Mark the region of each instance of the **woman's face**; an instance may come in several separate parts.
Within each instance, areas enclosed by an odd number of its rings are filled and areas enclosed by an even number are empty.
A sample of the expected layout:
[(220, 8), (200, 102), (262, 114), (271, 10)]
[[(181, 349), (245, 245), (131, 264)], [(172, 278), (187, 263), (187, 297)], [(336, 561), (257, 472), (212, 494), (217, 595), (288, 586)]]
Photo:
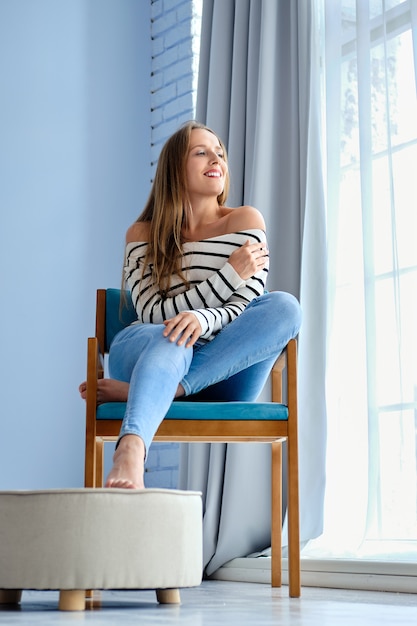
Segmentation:
[(224, 152), (216, 135), (205, 129), (193, 129), (191, 133), (189, 150), (187, 160), (186, 171), (187, 189), (191, 199), (195, 195), (216, 197), (223, 191), (228, 170), (227, 164), (225, 160)]

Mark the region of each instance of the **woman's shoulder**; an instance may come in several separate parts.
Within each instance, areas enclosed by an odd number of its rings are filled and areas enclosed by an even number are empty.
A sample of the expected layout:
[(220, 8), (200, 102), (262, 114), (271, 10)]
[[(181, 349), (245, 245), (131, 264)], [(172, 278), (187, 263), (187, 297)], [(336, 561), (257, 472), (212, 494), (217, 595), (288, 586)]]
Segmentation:
[(150, 222), (134, 222), (128, 229), (126, 233), (126, 243), (141, 242), (149, 242)]
[(227, 228), (228, 232), (236, 232), (255, 229), (265, 230), (265, 222), (263, 217), (259, 210), (254, 207), (247, 205), (242, 206), (231, 209), (228, 213), (227, 220)]

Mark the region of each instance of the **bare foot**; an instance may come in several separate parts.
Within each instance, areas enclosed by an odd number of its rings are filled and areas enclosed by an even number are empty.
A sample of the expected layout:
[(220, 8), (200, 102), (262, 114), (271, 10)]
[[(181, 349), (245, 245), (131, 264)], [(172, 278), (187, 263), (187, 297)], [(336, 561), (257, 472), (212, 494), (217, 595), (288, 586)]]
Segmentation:
[(141, 438), (135, 435), (125, 435), (120, 441), (113, 457), (113, 466), (106, 480), (105, 487), (113, 488), (136, 489), (140, 489), (144, 488), (144, 479), (143, 481), (145, 449), (144, 444)]
[[(129, 388), (129, 383), (109, 378), (104, 378), (102, 379), (98, 379), (97, 384), (97, 403), (102, 404), (108, 402), (126, 402), (127, 400)], [(87, 385), (85, 381), (79, 385), (79, 390), (81, 397), (85, 400), (86, 398), (86, 391)]]
[[(102, 404), (108, 402), (126, 402), (128, 397), (129, 387), (129, 383), (109, 378), (104, 378), (102, 379), (98, 379), (97, 384), (97, 404)], [(87, 385), (85, 380), (79, 387), (80, 396), (85, 400), (86, 398), (86, 391)], [(184, 388), (179, 384), (174, 398), (182, 397), (184, 394)]]

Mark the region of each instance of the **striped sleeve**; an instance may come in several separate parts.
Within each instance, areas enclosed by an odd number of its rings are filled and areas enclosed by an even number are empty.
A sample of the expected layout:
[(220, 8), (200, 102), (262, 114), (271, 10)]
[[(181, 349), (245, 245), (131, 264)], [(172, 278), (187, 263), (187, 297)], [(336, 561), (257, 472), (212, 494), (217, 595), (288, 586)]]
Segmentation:
[(205, 309), (196, 309), (192, 311), (199, 320), (203, 330), (201, 338), (205, 339), (209, 339), (220, 331), (222, 328), (235, 319), (242, 313), (250, 301), (264, 293), (267, 274), (267, 269), (261, 272), (250, 279), (246, 282), (243, 288), (237, 290), (229, 299), (227, 303), (220, 307), (212, 307)]
[(244, 282), (228, 261), (229, 255), (246, 241), (266, 241), (265, 232), (256, 229), (250, 231), (230, 234), (198, 242), (191, 242), (184, 245), (182, 269), (188, 280), (188, 288), (178, 276), (173, 276), (168, 293), (162, 295), (157, 285), (152, 280), (151, 268), (144, 265), (147, 244), (143, 242), (128, 243), (126, 249), (125, 276), (140, 323), (160, 323), (184, 311), (191, 311), (196, 315), (202, 328), (202, 339), (210, 339), (226, 325), (235, 319), (245, 308), (252, 299), (262, 294), (265, 288), (267, 268)]

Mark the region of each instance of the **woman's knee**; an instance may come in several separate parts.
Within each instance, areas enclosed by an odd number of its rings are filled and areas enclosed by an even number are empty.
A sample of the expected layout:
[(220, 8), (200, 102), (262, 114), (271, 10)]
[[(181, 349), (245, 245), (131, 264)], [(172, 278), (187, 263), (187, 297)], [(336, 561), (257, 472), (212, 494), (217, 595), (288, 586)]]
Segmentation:
[(282, 325), (285, 321), (292, 330), (291, 333), (294, 337), (298, 332), (300, 328), (302, 317), (302, 311), (298, 299), (290, 293), (282, 291), (271, 291), (258, 298), (264, 307), (263, 314), (263, 319)]
[(301, 309), (300, 304), (297, 298), (291, 294), (287, 292), (279, 291), (274, 291), (269, 294), (274, 302), (275, 308), (286, 311), (292, 318), (297, 319), (301, 319)]
[(109, 367), (112, 376), (129, 380), (134, 368), (139, 364), (142, 371), (153, 368), (163, 371), (165, 366), (172, 369), (176, 367), (181, 371), (188, 369), (192, 354), (192, 350), (171, 342), (162, 334), (166, 326), (159, 324), (135, 324), (122, 331), (116, 338), (110, 349), (109, 360)]
[(270, 291), (256, 299), (258, 302), (275, 311), (280, 311), (284, 310), (295, 317), (299, 317), (301, 314), (301, 308), (298, 299), (290, 293), (282, 291)]

